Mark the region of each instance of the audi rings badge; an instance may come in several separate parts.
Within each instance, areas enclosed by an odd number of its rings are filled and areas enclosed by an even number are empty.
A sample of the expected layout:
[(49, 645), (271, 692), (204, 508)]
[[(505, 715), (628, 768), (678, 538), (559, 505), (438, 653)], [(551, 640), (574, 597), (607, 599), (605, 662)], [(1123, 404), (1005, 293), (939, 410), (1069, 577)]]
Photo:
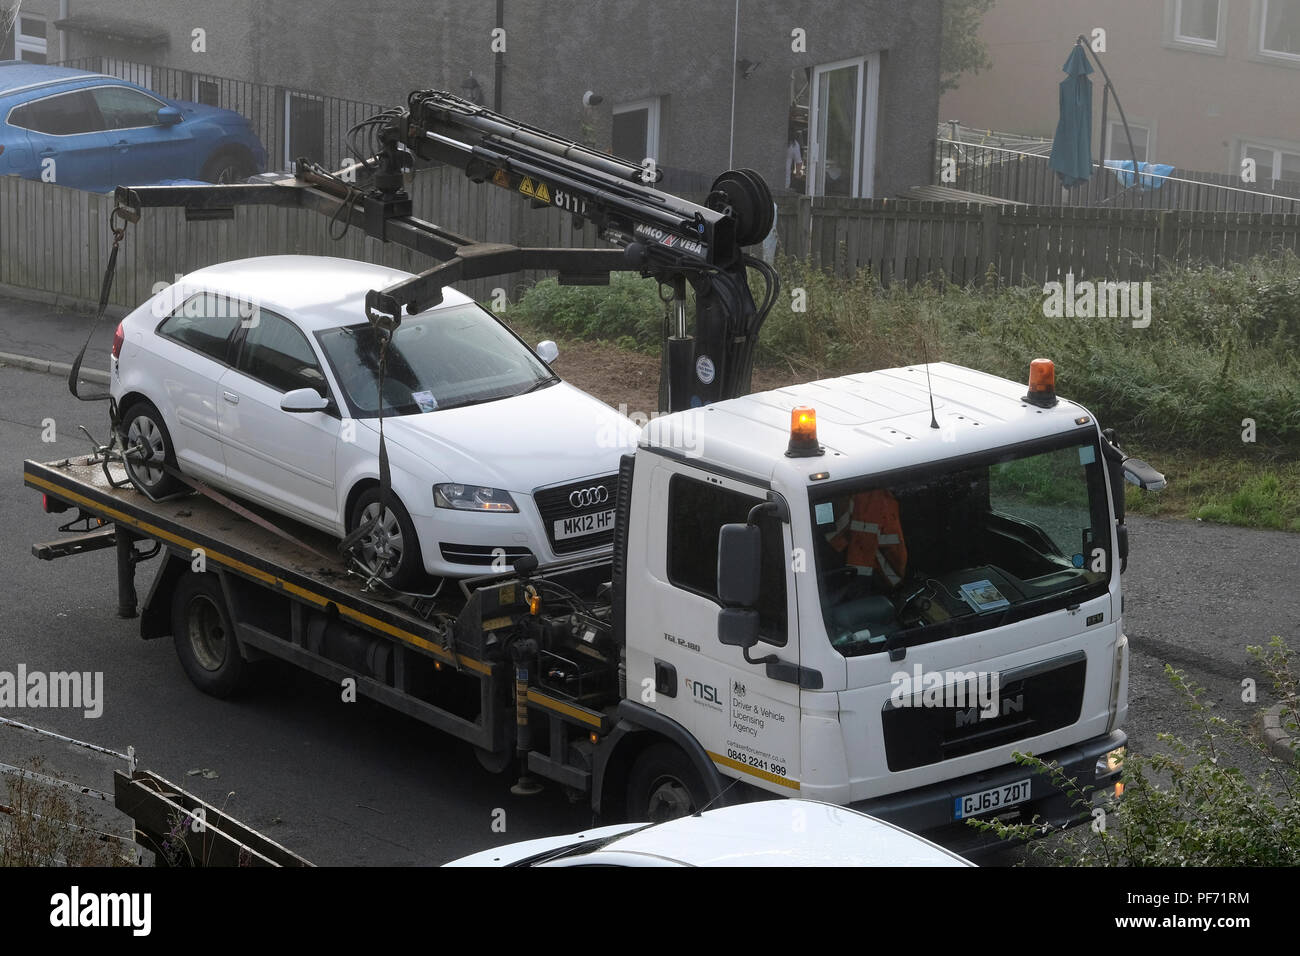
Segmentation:
[(608, 503), (610, 497), (608, 488), (604, 486), (594, 486), (594, 487), (573, 491), (569, 496), (568, 501), (572, 508), (580, 510), (601, 504)]

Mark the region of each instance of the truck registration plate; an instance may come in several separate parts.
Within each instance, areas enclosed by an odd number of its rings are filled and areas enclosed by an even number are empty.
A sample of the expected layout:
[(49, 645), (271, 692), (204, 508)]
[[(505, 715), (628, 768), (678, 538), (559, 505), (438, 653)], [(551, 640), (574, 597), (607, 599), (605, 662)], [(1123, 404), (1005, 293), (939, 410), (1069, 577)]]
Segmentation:
[(554, 521), (554, 539), (558, 541), (565, 539), (612, 530), (614, 523), (614, 509), (561, 519)]
[(1030, 779), (1025, 780), (954, 798), (954, 820), (958, 820), (1025, 802), (1030, 798)]

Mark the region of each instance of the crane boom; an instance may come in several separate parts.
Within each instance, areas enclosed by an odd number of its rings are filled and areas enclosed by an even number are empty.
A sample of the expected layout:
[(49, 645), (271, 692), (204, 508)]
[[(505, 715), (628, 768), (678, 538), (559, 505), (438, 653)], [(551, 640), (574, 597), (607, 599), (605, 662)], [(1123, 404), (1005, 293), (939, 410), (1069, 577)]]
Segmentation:
[[(412, 91), (405, 109), (387, 110), (353, 128), (373, 134), (361, 162), (334, 173), (300, 159), (293, 179), (272, 183), (236, 185), (117, 187), (117, 204), (137, 215), (144, 206), (181, 206), (190, 220), (233, 218), (235, 205), (262, 204), (309, 209), (364, 230), (369, 237), (399, 244), (437, 260), (438, 264), (405, 281), (367, 293), (366, 314), (373, 325), (391, 331), (404, 314), (415, 314), (440, 303), (444, 285), (529, 269), (557, 272), (562, 283), (601, 284), (615, 271), (637, 271), (671, 290), (671, 322), (665, 323), (659, 401), (671, 412), (747, 393), (757, 333), (777, 294), (777, 275), (767, 264), (743, 254), (743, 247), (761, 242), (771, 229), (774, 212), (768, 185), (752, 170), (732, 170), (718, 177), (702, 206), (653, 187), (662, 175), (651, 160), (638, 165), (509, 118), (443, 90)], [(573, 215), (576, 225), (589, 220), (611, 249), (531, 248), (475, 241), (416, 217), (404, 184), (416, 158), (459, 167), (473, 181), (511, 190), (537, 208), (553, 206)], [(759, 269), (769, 289), (760, 307), (749, 291), (748, 267)], [(687, 283), (695, 295), (694, 330), (687, 325)]]

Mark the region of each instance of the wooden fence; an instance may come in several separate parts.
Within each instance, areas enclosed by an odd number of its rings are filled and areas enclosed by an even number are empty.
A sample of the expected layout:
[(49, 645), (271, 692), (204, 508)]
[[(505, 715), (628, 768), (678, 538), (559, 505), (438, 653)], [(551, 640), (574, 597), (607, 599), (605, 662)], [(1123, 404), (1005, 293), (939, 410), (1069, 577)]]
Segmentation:
[[(110, 302), (116, 306), (133, 307), (148, 299), (156, 285), (208, 265), (239, 258), (281, 254), (332, 256), (378, 263), (413, 272), (429, 268), (434, 262), (412, 251), (365, 237), (362, 231), (352, 227), (341, 240), (330, 239), (328, 219), (314, 212), (265, 206), (237, 207), (234, 220), (187, 222), (182, 209), (144, 208), (139, 224), (129, 226), (120, 253)], [(89, 193), (11, 176), (0, 176), (0, 283), (55, 294), (83, 302), (96, 302), (112, 243), (108, 221), (114, 205), (112, 196)], [(592, 225), (573, 230), (570, 216), (555, 208), (533, 209), (520, 197), (497, 187), (471, 184), (460, 170), (444, 167), (419, 172), (411, 189), (415, 215), (470, 238), (540, 247), (601, 247)], [(512, 295), (544, 274), (526, 273), (461, 283), (459, 289), (481, 300), (491, 298), (494, 288), (504, 288)]]
[[(1300, 215), (1135, 210), (786, 197), (778, 200), (777, 234), (780, 250), (843, 276), (868, 268), (883, 284), (923, 281), (941, 276), (960, 284), (981, 283), (991, 265), (1000, 282), (1041, 284), (1071, 273), (1080, 278), (1140, 281), (1166, 263), (1224, 265), (1299, 247)], [(327, 219), (315, 213), (274, 207), (242, 207), (227, 221), (186, 222), (182, 209), (144, 209), (140, 223), (129, 227), (120, 255), (111, 304), (131, 308), (147, 300), (156, 285), (210, 264), (246, 257), (279, 254), (327, 255), (369, 261), (417, 273), (434, 263), (411, 251), (367, 238), (355, 227), (341, 240), (330, 239)], [(111, 246), (108, 224), (113, 198), (10, 176), (0, 178), (0, 283), (55, 294), (72, 301), (95, 302)], [(536, 209), (509, 191), (469, 182), (461, 171), (444, 167), (418, 173), (412, 188), (415, 215), (472, 238), (535, 247), (602, 246), (590, 224), (574, 231), (570, 215), (554, 208)], [(545, 274), (539, 272), (464, 282), (461, 290), (483, 301), (502, 287), (512, 296)]]
[(1259, 255), (1277, 255), (1283, 250), (1299, 251), (1300, 214), (1221, 213), (1041, 206), (999, 206), (883, 200), (814, 199), (791, 197), (778, 200), (778, 245), (791, 256), (810, 259), (818, 266), (845, 277), (867, 268), (885, 285), (898, 281), (911, 283), (941, 276), (960, 284), (982, 282), (991, 264), (1001, 283), (1041, 283), (1061, 280), (1064, 275), (1121, 281), (1144, 281), (1164, 264), (1223, 266)]

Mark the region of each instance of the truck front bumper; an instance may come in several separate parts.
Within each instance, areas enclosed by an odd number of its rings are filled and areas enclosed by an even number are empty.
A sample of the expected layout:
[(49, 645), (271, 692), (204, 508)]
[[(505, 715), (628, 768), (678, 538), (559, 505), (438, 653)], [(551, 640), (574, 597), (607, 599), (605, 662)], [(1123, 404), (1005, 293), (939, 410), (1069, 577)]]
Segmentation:
[[(980, 816), (984, 819), (995, 818), (1010, 824), (1031, 822), (1037, 815), (1039, 823), (1049, 823), (1055, 828), (1070, 827), (1091, 819), (1090, 808), (1074, 805), (1074, 799), (1052, 784), (1049, 777), (1015, 763), (916, 789), (852, 803), (851, 808), (897, 824), (961, 854), (972, 855), (1007, 843), (992, 833), (982, 831), (961, 820), (954, 820), (954, 804), (959, 797), (1015, 783), (1027, 777), (1031, 779), (1031, 800), (1002, 811)], [(1080, 791), (1094, 795), (1109, 793), (1120, 778), (1121, 769), (1105, 767), (1105, 756), (1126, 744), (1128, 738), (1122, 730), (1039, 756), (1046, 762), (1059, 765), (1066, 779), (1074, 778)]]

